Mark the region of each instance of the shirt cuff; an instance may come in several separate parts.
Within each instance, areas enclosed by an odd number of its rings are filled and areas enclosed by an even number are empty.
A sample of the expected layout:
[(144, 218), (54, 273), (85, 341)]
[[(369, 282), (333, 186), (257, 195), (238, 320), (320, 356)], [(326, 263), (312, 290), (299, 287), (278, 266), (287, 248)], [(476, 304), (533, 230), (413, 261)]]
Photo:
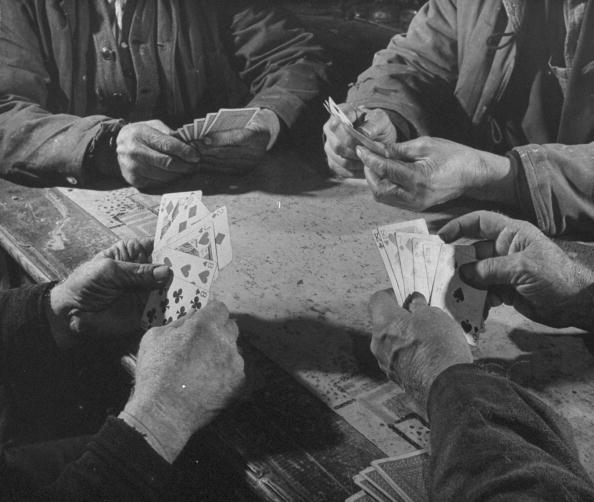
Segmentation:
[(286, 127), (291, 128), (295, 123), (304, 109), (305, 105), (302, 100), (282, 89), (272, 87), (264, 90), (256, 95), (249, 103), (246, 107), (254, 107), (270, 109), (280, 118)]
[(523, 216), (530, 221), (538, 225), (542, 229), (546, 228), (543, 226), (548, 220), (546, 210), (543, 210), (544, 204), (541, 200), (538, 190), (538, 182), (535, 171), (529, 158), (526, 153), (522, 154), (517, 148), (507, 153), (506, 157), (511, 161), (513, 172), (517, 173), (515, 183), (515, 197), (519, 208)]

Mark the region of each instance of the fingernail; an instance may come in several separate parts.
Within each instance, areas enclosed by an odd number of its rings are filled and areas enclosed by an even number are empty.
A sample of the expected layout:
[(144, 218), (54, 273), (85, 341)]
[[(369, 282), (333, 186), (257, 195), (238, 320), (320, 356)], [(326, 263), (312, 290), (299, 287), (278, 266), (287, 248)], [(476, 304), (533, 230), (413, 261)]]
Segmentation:
[(204, 144), (208, 146), (212, 144), (212, 139), (208, 137), (204, 138), (202, 139), (204, 140), (202, 140)]
[(156, 267), (153, 271), (153, 276), (156, 281), (160, 283), (162, 282), (166, 282), (169, 278), (171, 270), (168, 266), (163, 265)]
[(362, 147), (358, 146), (356, 146), (356, 153), (360, 158), (363, 154), (364, 156), (364, 151)]

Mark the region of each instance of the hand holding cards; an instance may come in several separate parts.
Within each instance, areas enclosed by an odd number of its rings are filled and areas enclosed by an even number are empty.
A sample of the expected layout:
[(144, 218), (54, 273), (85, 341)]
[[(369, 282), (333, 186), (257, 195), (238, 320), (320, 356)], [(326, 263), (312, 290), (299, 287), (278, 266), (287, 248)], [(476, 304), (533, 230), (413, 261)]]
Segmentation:
[(483, 330), (483, 318), (486, 296), (486, 292), (472, 288), (462, 281), (458, 273), (459, 266), (476, 260), (475, 250), (473, 246), (444, 244), (438, 236), (430, 235), (425, 220), (420, 219), (378, 227), (373, 232), (374, 239), (378, 248), (398, 302), (402, 305), (410, 294), (416, 291), (424, 295), (430, 305), (443, 309), (461, 325), (469, 343), (473, 346), (479, 333)]
[(355, 125), (338, 106), (330, 96), (324, 103), (324, 106), (331, 116), (338, 120), (342, 124), (344, 125), (347, 133), (358, 143), (364, 146), (373, 152), (384, 157), (386, 154), (385, 147), (381, 144), (374, 141), (369, 138), (355, 127)]
[(226, 109), (222, 108), (216, 113), (209, 113), (206, 117), (194, 120), (193, 123), (184, 125), (175, 131), (172, 135), (177, 138), (187, 143), (191, 143), (202, 140), (208, 135), (212, 133), (237, 129), (242, 129), (247, 127), (251, 120), (255, 117), (260, 108), (250, 108)]
[(141, 322), (143, 329), (167, 324), (186, 315), (193, 310), (199, 310), (207, 304), (210, 294), (210, 289), (219, 271), (231, 262), (232, 255), (226, 207), (222, 207), (212, 212), (201, 202), (201, 192), (182, 192), (163, 195), (158, 216), (152, 259), (153, 263), (162, 263), (170, 267), (173, 273), (172, 280), (164, 287), (151, 293), (143, 314)]

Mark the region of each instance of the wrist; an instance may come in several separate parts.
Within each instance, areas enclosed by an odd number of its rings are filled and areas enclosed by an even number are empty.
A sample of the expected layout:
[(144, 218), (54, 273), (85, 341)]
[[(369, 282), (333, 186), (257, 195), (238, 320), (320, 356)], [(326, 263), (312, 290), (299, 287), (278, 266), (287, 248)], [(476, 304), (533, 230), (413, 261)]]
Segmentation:
[(503, 203), (513, 207), (517, 206), (515, 185), (517, 173), (517, 166), (506, 157), (482, 151), (478, 152), (479, 158), (479, 166), (478, 173), (473, 184), (467, 192), (467, 196), (476, 199)]
[(179, 455), (192, 435), (192, 431), (182, 426), (181, 421), (171, 416), (167, 409), (159, 405), (158, 401), (152, 400), (146, 403), (132, 398), (118, 417), (142, 434), (147, 443), (163, 458), (172, 464)]

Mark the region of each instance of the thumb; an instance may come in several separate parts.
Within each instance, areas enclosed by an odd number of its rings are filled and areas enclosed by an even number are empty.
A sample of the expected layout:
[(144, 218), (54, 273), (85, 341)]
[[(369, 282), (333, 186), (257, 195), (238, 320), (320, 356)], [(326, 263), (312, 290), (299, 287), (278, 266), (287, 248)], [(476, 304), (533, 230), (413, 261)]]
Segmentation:
[(242, 128), (240, 129), (232, 129), (230, 130), (217, 132), (210, 134), (202, 140), (205, 145), (210, 146), (228, 146), (246, 143), (255, 133), (252, 129)]
[(460, 277), (471, 286), (483, 290), (495, 285), (513, 286), (515, 277), (519, 269), (519, 262), (520, 258), (519, 254), (513, 254), (508, 256), (489, 258), (475, 262), (462, 265), (459, 271)]
[(155, 264), (142, 264), (127, 262), (119, 262), (115, 261), (112, 269), (112, 273), (110, 278), (113, 285), (125, 289), (140, 289), (151, 290), (161, 287), (167, 283), (171, 275), (171, 270), (168, 266)]

